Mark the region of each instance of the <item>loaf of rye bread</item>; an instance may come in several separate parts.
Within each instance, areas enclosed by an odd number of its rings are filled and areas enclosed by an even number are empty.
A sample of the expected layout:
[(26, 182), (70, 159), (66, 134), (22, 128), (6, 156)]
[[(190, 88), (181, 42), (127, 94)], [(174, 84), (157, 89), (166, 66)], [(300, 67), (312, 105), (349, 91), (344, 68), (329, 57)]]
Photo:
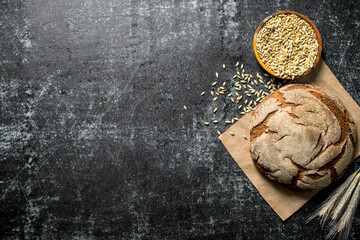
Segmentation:
[(352, 159), (356, 137), (354, 121), (339, 99), (332, 94), (312, 85), (300, 84), (291, 84), (279, 89), (265, 98), (252, 113), (250, 132), (250, 150), (253, 161), (260, 172), (270, 179), (286, 185), (294, 189), (308, 190), (321, 189), (338, 179), (344, 172)]

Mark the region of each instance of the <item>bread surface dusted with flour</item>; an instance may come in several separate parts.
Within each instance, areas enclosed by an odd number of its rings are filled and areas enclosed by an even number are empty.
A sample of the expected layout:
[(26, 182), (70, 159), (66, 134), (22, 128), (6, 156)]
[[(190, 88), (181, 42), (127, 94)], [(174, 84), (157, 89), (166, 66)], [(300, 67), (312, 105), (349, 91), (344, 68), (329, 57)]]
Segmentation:
[(355, 125), (351, 116), (337, 97), (315, 86), (303, 84), (290, 84), (274, 92), (264, 99), (252, 113), (250, 132), (250, 150), (253, 161), (260, 172), (270, 179), (289, 186), (294, 189), (310, 190), (321, 189), (338, 179), (348, 166), (352, 159), (356, 137)]

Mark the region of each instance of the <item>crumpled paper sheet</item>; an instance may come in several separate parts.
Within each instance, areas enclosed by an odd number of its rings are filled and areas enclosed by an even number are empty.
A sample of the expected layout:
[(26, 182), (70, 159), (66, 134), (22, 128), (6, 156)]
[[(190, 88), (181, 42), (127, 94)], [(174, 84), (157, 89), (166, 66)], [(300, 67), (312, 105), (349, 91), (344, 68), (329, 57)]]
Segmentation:
[[(251, 158), (249, 150), (249, 140), (243, 139), (244, 134), (249, 139), (250, 114), (248, 113), (233, 125), (219, 137), (222, 142), (233, 158), (269, 205), (278, 215), (284, 221), (293, 214), (315, 195), (319, 191), (301, 192), (293, 191), (264, 177), (256, 168)], [(298, 83), (306, 83), (318, 86), (336, 95), (343, 103), (354, 119), (357, 131), (358, 140), (360, 137), (360, 107), (343, 87), (327, 65), (321, 58), (320, 61), (316, 67), (312, 72), (296, 81)], [(360, 143), (359, 139), (356, 144), (353, 158), (359, 157)], [(234, 132), (235, 136), (230, 135), (230, 132)]]

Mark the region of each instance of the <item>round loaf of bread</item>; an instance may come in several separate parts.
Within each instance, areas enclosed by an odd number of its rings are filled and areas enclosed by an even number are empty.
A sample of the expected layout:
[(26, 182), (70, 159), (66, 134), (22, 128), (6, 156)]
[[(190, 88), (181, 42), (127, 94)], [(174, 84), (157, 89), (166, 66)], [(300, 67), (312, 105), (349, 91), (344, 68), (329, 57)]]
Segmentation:
[(355, 127), (353, 119), (338, 98), (320, 88), (311, 85), (301, 84), (292, 84), (281, 88), (265, 98), (252, 113), (250, 132), (250, 150), (253, 161), (260, 172), (270, 179), (289, 186), (294, 189), (310, 190), (321, 189), (338, 179), (343, 173), (352, 160), (356, 135)]

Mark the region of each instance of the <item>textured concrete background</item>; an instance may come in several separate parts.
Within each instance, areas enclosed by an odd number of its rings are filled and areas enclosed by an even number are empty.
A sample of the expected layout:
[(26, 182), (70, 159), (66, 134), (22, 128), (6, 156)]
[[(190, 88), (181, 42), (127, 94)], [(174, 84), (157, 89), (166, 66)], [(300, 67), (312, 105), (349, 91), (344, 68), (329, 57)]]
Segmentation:
[[(360, 36), (360, 1), (329, 0), (325, 1), (195, 1), (181, 1), (51, 0), (0, 0), (0, 184), (0, 236), (5, 239), (263, 239), (323, 239), (327, 231), (320, 228), (318, 220), (305, 225), (304, 220), (335, 187), (326, 188), (286, 222), (282, 222), (261, 197), (219, 141), (214, 127), (203, 127), (202, 122), (210, 119), (214, 105), (208, 93), (201, 98), (199, 93), (208, 89), (214, 78), (215, 71), (220, 71), (221, 78), (229, 79), (234, 69), (233, 65), (239, 59), (249, 73), (263, 72), (252, 53), (252, 37), (260, 21), (268, 15), (279, 10), (295, 10), (307, 16), (317, 25), (323, 40), (323, 57), (345, 88), (359, 104)], [(229, 103), (220, 100), (218, 104), (221, 119), (233, 118), (236, 113)], [(350, 235), (352, 239), (360, 239), (360, 214), (358, 210)], [(349, 167), (348, 174), (360, 165), (358, 160)], [(217, 128), (223, 132), (228, 126), (221, 123)], [(221, 71), (223, 62), (230, 66), (227, 71)], [(183, 111), (183, 105), (188, 105), (189, 111)]]

